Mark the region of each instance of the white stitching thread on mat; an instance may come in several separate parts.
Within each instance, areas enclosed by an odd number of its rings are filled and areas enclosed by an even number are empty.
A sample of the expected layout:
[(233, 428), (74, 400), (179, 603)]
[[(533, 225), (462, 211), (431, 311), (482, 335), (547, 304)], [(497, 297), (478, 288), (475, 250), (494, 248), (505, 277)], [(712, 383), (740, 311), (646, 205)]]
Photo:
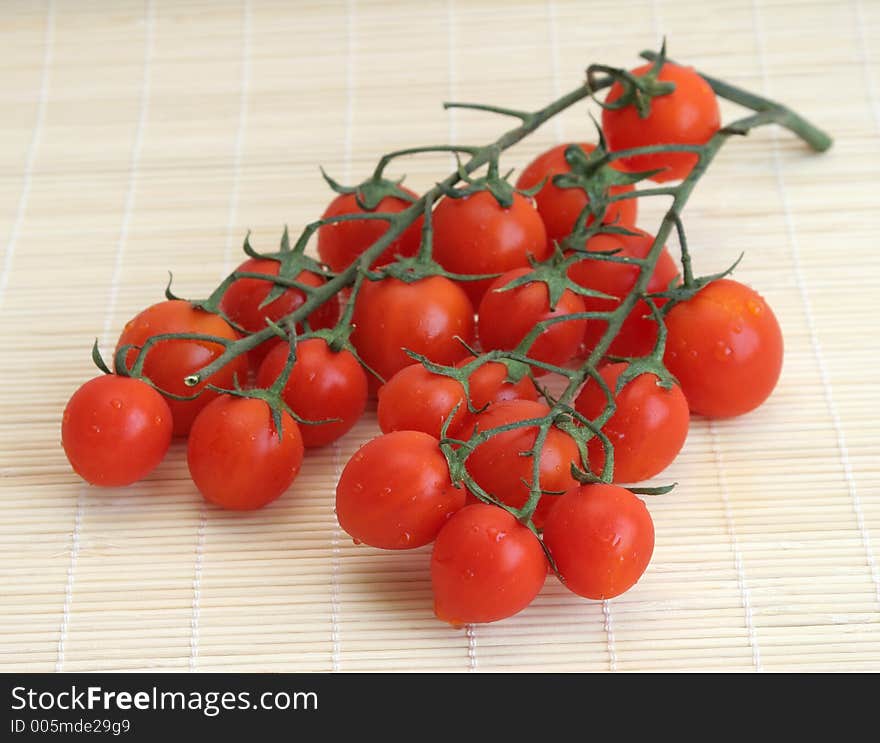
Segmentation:
[[(239, 114), (233, 148), (232, 179), (226, 230), (223, 267), (223, 276), (227, 275), (231, 269), (233, 254), (233, 237), (238, 215), (241, 163), (247, 123), (247, 108), (249, 97), (251, 62), (251, 0), (243, 0), (242, 9), (242, 47), (239, 110)], [(188, 665), (190, 672), (195, 671), (199, 652), (201, 587), (208, 516), (206, 504), (200, 498), (199, 521), (196, 538), (191, 619), (190, 655)]]
[[(149, 104), (155, 24), (153, 2), (148, 0), (145, 9), (145, 47), (144, 66), (138, 116), (129, 166), (129, 176), (122, 220), (116, 251), (110, 289), (104, 321), (102, 344), (107, 345), (112, 324), (118, 295), (122, 264), (133, 212), (137, 185), (137, 177)], [(85, 509), (85, 487), (79, 492), (70, 553), (60, 634), (57, 652), (56, 670), (60, 671), (63, 667), (76, 567), (81, 543), (81, 526)]]
[(66, 641), (68, 636), (75, 569), (77, 564), (80, 547), (81, 524), (84, 510), (85, 491), (87, 486), (83, 485), (78, 492), (70, 551), (70, 556), (67, 571), (62, 617), (57, 648), (55, 670), (60, 673), (63, 669)]
[[(558, 27), (558, 10), (554, 0), (547, 0), (545, 7), (547, 15), (548, 32), (550, 51), (552, 91), (554, 98), (560, 98), (562, 94), (561, 85), (561, 62), (559, 49), (560, 45)], [(555, 138), (558, 144), (564, 141), (564, 123), (561, 115), (553, 117), (553, 126)]]
[(20, 196), (12, 226), (9, 236), (0, 277), (0, 306), (1, 308), (11, 271), (18, 238), (23, 224), (31, 189), (33, 172), (42, 136), (49, 94), (50, 74), (53, 54), (55, 23), (55, 7), (54, 0), (49, 0), (44, 35), (44, 48), (35, 122), (26, 155)]
[[(355, 0), (348, 0), (346, 7), (346, 99), (344, 125), (343, 173), (345, 184), (351, 181), (353, 141), (353, 127), (355, 96), (355, 48), (356, 6)], [(340, 573), (341, 563), (340, 530), (334, 508), (331, 505), (332, 517), (331, 548), (331, 584), (330, 607), (331, 641), (331, 671), (336, 672), (341, 671), (340, 594)], [(333, 442), (333, 456), (335, 483), (339, 480), (342, 471), (341, 446), (338, 440)]]
[[(804, 310), (804, 314), (826, 404), (832, 423), (848, 493), (850, 497), (871, 578), (874, 585), (876, 601), (880, 604), (880, 577), (874, 557), (869, 533), (866, 526), (860, 497), (857, 491), (849, 457), (845, 436), (836, 403), (833, 396), (830, 379), (815, 324), (811, 300), (805, 284), (800, 254), (800, 246), (786, 189), (778, 143), (778, 131), (774, 128), (772, 132), (772, 151), (774, 172), (783, 212), (786, 231), (789, 242), (795, 281)], [(769, 78), (765, 58), (765, 41), (758, 4), (753, 0), (752, 6), (754, 28), (757, 44), (759, 64), (762, 81), (762, 92), (769, 94)]]
[[(457, 101), (457, 68), (455, 63), (457, 38), (456, 33), (456, 9), (455, 0), (447, 0), (446, 6), (447, 34), (447, 50), (448, 76), (447, 87), (449, 101)], [(465, 633), (467, 644), (467, 671), (472, 672), (478, 670), (476, 628), (472, 623), (465, 626)], [(449, 144), (457, 144), (457, 109), (448, 109), (448, 138)]]
[(604, 627), (606, 635), (609, 663), (609, 671), (617, 671), (617, 659), (615, 637), (613, 618), (609, 600), (606, 599), (602, 601), (602, 608), (604, 619)]
[(864, 29), (865, 22), (860, 0), (854, 0), (853, 4), (859, 55), (865, 79), (865, 89), (876, 131), (880, 132), (880, 101), (878, 101), (876, 80), (870, 62), (868, 45)]
[(717, 429), (715, 423), (710, 419), (708, 423), (708, 429), (710, 437), (710, 445), (716, 467), (720, 495), (723, 506), (724, 518), (728, 536), (733, 550), (735, 570), (745, 619), (748, 640), (751, 648), (753, 665), (757, 672), (763, 670), (751, 602), (750, 590), (747, 584), (742, 554), (737, 539), (734, 520), (719, 443)]

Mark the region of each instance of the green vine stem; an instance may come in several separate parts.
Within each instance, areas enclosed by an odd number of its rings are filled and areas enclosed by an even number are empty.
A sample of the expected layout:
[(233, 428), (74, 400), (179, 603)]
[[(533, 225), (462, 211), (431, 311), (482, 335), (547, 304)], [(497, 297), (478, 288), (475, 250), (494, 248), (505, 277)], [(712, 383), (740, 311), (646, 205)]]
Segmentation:
[[(703, 74), (718, 95), (755, 112), (720, 129), (705, 145), (659, 145), (614, 152), (604, 151), (589, 165), (595, 173), (614, 161), (631, 155), (667, 152), (692, 152), (698, 159), (690, 174), (677, 185), (643, 188), (611, 195), (580, 184), (592, 196), (565, 247), (577, 256), (573, 259), (557, 254), (544, 264), (535, 264), (530, 279), (547, 282), (551, 297), (562, 292), (558, 277), (574, 259), (629, 263), (639, 269), (634, 287), (613, 310), (562, 315), (542, 320), (514, 350), (485, 352), (462, 368), (438, 365), (411, 353), (432, 372), (457, 378), (468, 392), (468, 377), (480, 365), (492, 362), (506, 363), (512, 380), (537, 368), (560, 375), (566, 384), (556, 398), (535, 382), (550, 407), (547, 415), (475, 432), (467, 441), (446, 436), (454, 410), (443, 428), (441, 443), (454, 482), (464, 485), (481, 500), (503, 507), (535, 531), (532, 517), (540, 499), (549, 494), (540, 489), (540, 452), (552, 426), (570, 434), (580, 448), (581, 466), (572, 465), (572, 474), (582, 482), (610, 482), (613, 474), (613, 445), (601, 429), (615, 411), (614, 396), (597, 370), (627, 316), (640, 301), (646, 301), (659, 328), (656, 347), (645, 357), (627, 360), (630, 366), (617, 384), (645, 372), (655, 373), (663, 387), (673, 382), (662, 361), (665, 338), (664, 313), (709, 282), (729, 272), (701, 277), (693, 275), (681, 214), (695, 186), (727, 139), (773, 123), (791, 130), (817, 152), (828, 149), (832, 138), (787, 107)], [(348, 347), (353, 304), (364, 280), (376, 280), (385, 275), (444, 273), (431, 259), (431, 205), (480, 168), (486, 166), (496, 175), (500, 155), (558, 114), (629, 73), (605, 66), (591, 65), (584, 83), (546, 106), (532, 112), (473, 103), (445, 103), (445, 107), (477, 110), (518, 118), (521, 123), (485, 146), (443, 145), (407, 148), (383, 155), (366, 185), (396, 184), (383, 178), (386, 167), (398, 157), (427, 153), (448, 152), (469, 157), (456, 170), (397, 214), (372, 212), (317, 220), (307, 225), (291, 249), (285, 233), (281, 253), (265, 256), (300, 266), (285, 253), (302, 254), (310, 270), (324, 275), (326, 282), (318, 287), (307, 286), (281, 271), (276, 275), (233, 271), (208, 300), (195, 305), (216, 313), (223, 293), (237, 278), (258, 278), (274, 284), (273, 290), (293, 286), (305, 294), (305, 301), (291, 314), (259, 331), (233, 341), (197, 334), (170, 334), (153, 336), (144, 343), (130, 368), (125, 362), (131, 346), (119, 349), (114, 359), (117, 373), (141, 377), (146, 353), (160, 341), (186, 339), (219, 344), (223, 350), (213, 361), (183, 381), (194, 388), (237, 357), (274, 336), (289, 337), (293, 346), (299, 338), (322, 336), (336, 348)], [(520, 509), (510, 507), (480, 487), (469, 474), (466, 461), (475, 448), (497, 434), (523, 427), (537, 427), (532, 454), (532, 478), (526, 503)], [(645, 258), (622, 258), (611, 253), (590, 252), (580, 247), (593, 233), (627, 231), (601, 222), (608, 205), (624, 199), (666, 196), (672, 199)], [(303, 255), (312, 236), (323, 225), (366, 219), (387, 221), (388, 229), (353, 264), (338, 274), (331, 273)], [(556, 323), (581, 319), (607, 321), (606, 330), (585, 361), (576, 368), (561, 367), (528, 358), (528, 351), (542, 331)], [(663, 293), (647, 295), (647, 286), (661, 252), (673, 229), (677, 232), (684, 275), (682, 284)], [(379, 271), (370, 271), (371, 264), (419, 217), (426, 217), (421, 249), (416, 259), (401, 259)], [(342, 318), (333, 330), (297, 333), (296, 329), (314, 310), (351, 286)], [(600, 385), (608, 403), (602, 413), (592, 421), (576, 411), (572, 401), (589, 378)], [(602, 473), (591, 472), (586, 455), (586, 442), (596, 436), (606, 453)], [(639, 493), (665, 492), (670, 488), (632, 488)], [(661, 296), (668, 301), (661, 312), (652, 300)], [(644, 51), (641, 56), (656, 61), (659, 55)], [(350, 189), (335, 185), (338, 191), (351, 193), (362, 187)], [(252, 256), (257, 255), (245, 240), (245, 252)], [(270, 393), (278, 393), (277, 381)]]

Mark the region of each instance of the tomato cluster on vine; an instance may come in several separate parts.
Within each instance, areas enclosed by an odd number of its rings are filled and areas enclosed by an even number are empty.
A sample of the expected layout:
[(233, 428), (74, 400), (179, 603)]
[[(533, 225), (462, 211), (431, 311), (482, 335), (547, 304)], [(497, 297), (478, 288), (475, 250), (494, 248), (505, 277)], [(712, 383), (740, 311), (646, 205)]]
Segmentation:
[[(655, 62), (629, 72), (594, 65), (583, 88), (534, 114), (484, 107), (519, 117), (523, 125), (487, 148), (444, 146), (403, 151), (384, 157), (372, 178), (351, 189), (327, 179), (338, 195), (292, 247), (286, 231), (278, 253), (259, 254), (245, 241), (248, 257), (207, 300), (188, 302), (171, 295), (129, 320), (118, 339), (112, 374), (95, 348), (95, 360), (106, 373), (77, 389), (64, 412), (61, 440), (73, 469), (91, 484), (116, 487), (143, 479), (161, 462), (174, 436), (187, 438), (187, 461), (193, 482), (206, 500), (226, 509), (262, 508), (286, 492), (300, 469), (306, 449), (327, 446), (349, 432), (375, 397), (381, 435), (362, 445), (344, 467), (335, 491), (338, 524), (357, 542), (390, 551), (433, 545), (430, 568), (437, 617), (455, 625), (504, 619), (528, 606), (552, 571), (574, 593), (592, 599), (611, 599), (633, 586), (646, 570), (654, 549), (654, 525), (638, 484), (665, 471), (685, 445), (691, 414), (724, 418), (751, 412), (771, 394), (781, 371), (783, 342), (778, 322), (760, 294), (724, 275), (694, 277), (679, 211), (695, 182), (734, 127), (721, 130), (715, 89), (693, 69), (666, 62), (662, 54)], [(559, 145), (534, 158), (513, 186), (499, 175), (498, 153), (568, 105), (609, 85), (598, 142)], [(422, 197), (382, 176), (391, 156), (449, 150), (472, 159)], [(655, 235), (638, 224), (638, 198), (670, 195), (674, 202)], [(681, 271), (664, 243), (674, 228), (681, 252)], [(318, 261), (304, 252), (311, 236), (317, 235)], [(595, 72), (610, 73), (600, 86)]]

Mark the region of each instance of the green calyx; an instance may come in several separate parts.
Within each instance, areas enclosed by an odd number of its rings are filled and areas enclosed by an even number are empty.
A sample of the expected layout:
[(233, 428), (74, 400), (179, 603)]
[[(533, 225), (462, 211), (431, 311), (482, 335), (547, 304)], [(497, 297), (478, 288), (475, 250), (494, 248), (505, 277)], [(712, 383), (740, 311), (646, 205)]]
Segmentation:
[(412, 193), (402, 187), (403, 177), (395, 181), (386, 179), (379, 174), (375, 174), (363, 182), (353, 187), (344, 186), (333, 179), (321, 167), (321, 173), (324, 179), (333, 191), (339, 194), (353, 194), (358, 206), (365, 211), (372, 212), (376, 210), (383, 199), (390, 197), (397, 198), (407, 202), (412, 203), (416, 200)]
[(656, 56), (650, 69), (640, 75), (635, 75), (627, 70), (600, 65), (591, 65), (587, 72), (588, 85), (593, 87), (595, 83), (595, 73), (600, 72), (606, 74), (622, 86), (623, 92), (613, 103), (597, 101), (601, 107), (607, 110), (617, 110), (630, 106), (634, 106), (640, 118), (645, 119), (650, 115), (652, 98), (671, 94), (677, 86), (672, 82), (659, 80), (659, 75), (666, 61), (666, 45), (664, 40), (660, 51)]

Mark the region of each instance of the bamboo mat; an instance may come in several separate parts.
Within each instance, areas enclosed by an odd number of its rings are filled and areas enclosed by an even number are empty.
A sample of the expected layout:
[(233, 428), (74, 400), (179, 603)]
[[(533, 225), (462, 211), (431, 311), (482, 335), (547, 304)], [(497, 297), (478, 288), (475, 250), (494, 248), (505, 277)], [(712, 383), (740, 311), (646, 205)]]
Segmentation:
[[(880, 3), (783, 0), (536, 2), (374, 2), (5, 0), (0, 9), (0, 576), (0, 671), (193, 670), (333, 671), (392, 670), (735, 671), (880, 670), (880, 518), (876, 290), (880, 275), (876, 174), (880, 165)], [(206, 508), (187, 477), (184, 450), (178, 443), (150, 479), (127, 489), (101, 491), (84, 486), (70, 471), (58, 441), (61, 410), (72, 390), (95, 374), (88, 351), (96, 335), (107, 353), (126, 319), (160, 297), (170, 268), (179, 295), (203, 297), (235, 263), (247, 228), (258, 249), (273, 249), (286, 222), (294, 230), (320, 214), (329, 198), (317, 164), (347, 184), (362, 179), (382, 152), (415, 144), (491, 141), (510, 123), (476, 111), (444, 115), (439, 102), (452, 98), (534, 109), (576, 85), (589, 61), (626, 65), (665, 34), (675, 58), (789, 104), (835, 135), (834, 150), (816, 157), (785, 133), (765, 131), (727, 145), (684, 213), (696, 266), (703, 273), (719, 270), (746, 251), (735, 277), (758, 288), (775, 308), (786, 338), (785, 368), (777, 391), (763, 408), (736, 421), (694, 421), (684, 453), (657, 482), (679, 481), (673, 494), (649, 500), (658, 538), (653, 562), (636, 588), (609, 603), (582, 601), (551, 580), (531, 607), (511, 620), (461, 631), (432, 618), (427, 549), (397, 555), (356, 546), (336, 527), (332, 498), (339, 471), (356, 447), (378, 431), (372, 413), (338, 444), (310, 455), (290, 492), (254, 515)], [(510, 153), (507, 162), (517, 167), (554, 142), (593, 136), (584, 106), (550, 123)], [(415, 159), (400, 167), (413, 188), (425, 188), (450, 171), (446, 156)], [(642, 227), (655, 229), (660, 205), (643, 207)]]

